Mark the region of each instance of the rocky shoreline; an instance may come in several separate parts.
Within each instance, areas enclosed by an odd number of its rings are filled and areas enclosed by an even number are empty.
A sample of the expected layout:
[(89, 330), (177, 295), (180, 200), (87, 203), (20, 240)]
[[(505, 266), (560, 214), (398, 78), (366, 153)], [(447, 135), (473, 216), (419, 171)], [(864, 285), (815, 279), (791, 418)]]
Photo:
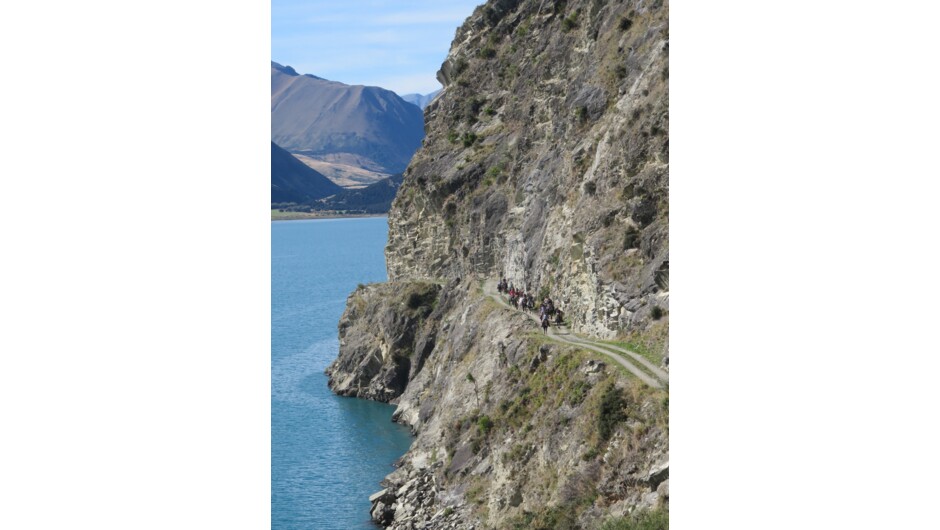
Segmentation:
[[(383, 483), (384, 490), (371, 496), (373, 520), (392, 530), (502, 527), (554, 510), (564, 510), (586, 527), (605, 517), (627, 514), (636, 509), (654, 509), (668, 503), (668, 391), (652, 389), (577, 347), (551, 342), (526, 315), (500, 306), (482, 294), (473, 279), (441, 285), (425, 282), (396, 282), (363, 286), (350, 295), (340, 326), (340, 354), (327, 370), (333, 391), (342, 394), (398, 404), (392, 420), (410, 427), (417, 437), (397, 468)], [(608, 402), (616, 403), (614, 412), (604, 412)]]

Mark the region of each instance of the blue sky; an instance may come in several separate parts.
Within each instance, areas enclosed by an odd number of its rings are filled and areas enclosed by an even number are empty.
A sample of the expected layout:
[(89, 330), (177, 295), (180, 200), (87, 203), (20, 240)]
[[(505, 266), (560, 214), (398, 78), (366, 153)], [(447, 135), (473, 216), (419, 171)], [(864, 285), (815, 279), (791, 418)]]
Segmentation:
[(449, 49), (456, 29), (484, 0), (272, 0), (272, 60), (283, 65), (289, 65), (302, 74), (308, 73), (345, 83), (380, 86), (401, 94), (416, 93), (425, 94), (441, 88), (435, 76)]

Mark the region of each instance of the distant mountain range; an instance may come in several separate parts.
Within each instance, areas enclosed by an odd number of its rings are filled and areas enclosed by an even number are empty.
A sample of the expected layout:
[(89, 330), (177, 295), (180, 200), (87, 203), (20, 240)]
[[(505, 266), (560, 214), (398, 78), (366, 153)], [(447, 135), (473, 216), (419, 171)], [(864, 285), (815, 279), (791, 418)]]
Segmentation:
[(403, 174), (394, 175), (360, 189), (343, 189), (272, 142), (271, 147), (271, 202), (285, 208), (297, 211), (327, 210), (369, 214), (387, 212), (403, 179)]
[(343, 189), (318, 172), (304, 164), (289, 153), (272, 142), (271, 147), (271, 203), (305, 203), (340, 193)]
[(352, 86), (306, 74), (301, 76), (292, 68), (271, 61), (272, 95), (271, 101), (272, 117), (271, 140), (284, 149), (302, 158), (307, 165), (315, 167), (321, 174), (345, 184), (362, 186), (394, 174), (403, 172), (415, 152), (421, 144), (424, 134), (423, 112), (414, 104), (410, 104), (393, 92), (378, 87)]
[(312, 205), (312, 209), (317, 210), (343, 211), (353, 213), (364, 213), (368, 214), (388, 212), (399, 188), (403, 180), (403, 174), (397, 174), (361, 189), (347, 189), (333, 196), (316, 201)]
[(408, 102), (416, 105), (423, 111), (427, 106), (441, 91), (440, 89), (425, 95), (414, 93), (402, 95), (401, 98)]

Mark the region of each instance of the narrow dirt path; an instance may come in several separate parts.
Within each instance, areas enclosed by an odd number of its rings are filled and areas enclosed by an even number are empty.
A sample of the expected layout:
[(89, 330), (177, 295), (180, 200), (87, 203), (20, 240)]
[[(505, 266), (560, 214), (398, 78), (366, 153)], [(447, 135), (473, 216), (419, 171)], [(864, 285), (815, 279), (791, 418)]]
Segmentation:
[[(656, 388), (663, 388), (662, 382), (668, 383), (668, 374), (655, 366), (637, 353), (614, 346), (578, 337), (564, 327), (560, 329), (551, 325), (548, 329), (548, 335), (555, 340), (603, 354), (611, 358), (649, 386)], [(508, 302), (501, 297), (497, 291), (494, 279), (484, 282), (483, 289), (485, 294), (505, 308), (518, 311), (510, 306)], [(660, 380), (655, 378), (616, 352), (622, 352), (628, 355), (646, 368)], [(537, 316), (525, 311), (521, 312), (539, 324)]]
[(614, 345), (601, 342), (590, 341), (579, 336), (572, 334), (569, 338), (577, 342), (585, 344), (589, 343), (610, 351), (614, 353), (620, 352), (629, 356), (644, 367), (653, 375), (662, 381), (668, 383), (668, 373), (658, 367), (653, 363), (639, 353)]

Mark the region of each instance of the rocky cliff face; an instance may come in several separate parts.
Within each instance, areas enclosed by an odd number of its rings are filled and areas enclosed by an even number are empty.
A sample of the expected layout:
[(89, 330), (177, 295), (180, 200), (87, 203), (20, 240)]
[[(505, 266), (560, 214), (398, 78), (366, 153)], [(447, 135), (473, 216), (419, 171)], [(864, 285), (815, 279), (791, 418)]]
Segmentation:
[(653, 307), (668, 308), (668, 6), (660, 2), (538, 2), (503, 0), (482, 5), (461, 27), (439, 75), (446, 88), (425, 112), (427, 138), (411, 163), (391, 214), (387, 256), (390, 279), (467, 277), (471, 275), (505, 275), (516, 284), (549, 289), (566, 308), (578, 330), (606, 337), (648, 323)]
[(396, 284), (375, 284), (361, 287), (349, 296), (346, 309), (339, 323), (340, 348), (345, 353), (327, 368), (330, 389), (339, 394), (393, 403), (403, 392), (408, 381), (420, 372), (426, 359), (433, 349), (441, 315), (448, 306), (446, 302), (438, 307), (441, 287), (432, 283), (418, 282), (404, 285)]
[(478, 8), (460, 29), (439, 75), (446, 89), (425, 111), (427, 137), (409, 167), (389, 217), (390, 233), (386, 252), (390, 283), (360, 288), (350, 296), (340, 327), (340, 355), (329, 369), (331, 388), (340, 393), (398, 403), (395, 419), (412, 427), (418, 438), (373, 499), (373, 518), (390, 528), (596, 528), (609, 517), (668, 508), (668, 391), (649, 388), (596, 353), (554, 341), (523, 314), (500, 306), (482, 291), (481, 280), (503, 276), (534, 291), (546, 291), (565, 308), (575, 330), (595, 339), (616, 338), (661, 359), (668, 329), (668, 4), (657, 2), (493, 0)]

